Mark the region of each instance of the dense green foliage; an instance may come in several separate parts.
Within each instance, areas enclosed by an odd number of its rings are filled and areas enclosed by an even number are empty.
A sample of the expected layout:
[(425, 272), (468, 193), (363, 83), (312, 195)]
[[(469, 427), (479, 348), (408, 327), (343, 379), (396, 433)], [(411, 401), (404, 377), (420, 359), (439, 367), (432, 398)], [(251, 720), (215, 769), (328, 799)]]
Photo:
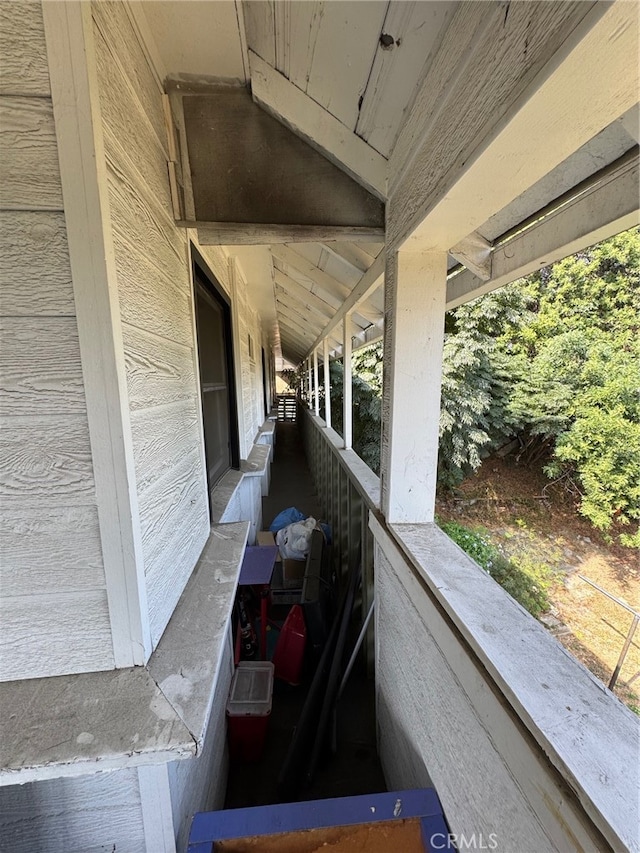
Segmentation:
[(515, 557), (508, 559), (491, 543), (486, 532), (480, 528), (472, 529), (455, 522), (439, 523), (444, 532), (452, 539), (507, 591), (516, 600), (533, 615), (538, 616), (549, 608), (548, 591), (553, 580), (551, 571), (546, 565), (525, 560)]
[[(441, 482), (448, 486), (460, 481), (465, 474), (479, 466), (482, 456), (513, 435), (519, 435), (525, 460), (542, 460), (548, 477), (565, 481), (580, 498), (580, 512), (602, 531), (617, 525), (635, 525), (640, 517), (640, 234), (633, 230), (563, 260), (527, 278), (455, 310), (449, 318), (445, 344), (441, 429)], [(638, 543), (638, 534), (621, 534), (622, 543)]]
[[(485, 456), (515, 436), (520, 441), (520, 458), (531, 464), (542, 464), (549, 478), (561, 481), (580, 501), (580, 512), (602, 531), (616, 529), (624, 545), (640, 544), (640, 397), (640, 233), (633, 229), (458, 308), (446, 315), (440, 431), (439, 483), (451, 488), (479, 466)], [(354, 449), (377, 472), (379, 468), (382, 345), (377, 343), (353, 354)], [(332, 368), (334, 426), (341, 431), (342, 366), (336, 362)]]

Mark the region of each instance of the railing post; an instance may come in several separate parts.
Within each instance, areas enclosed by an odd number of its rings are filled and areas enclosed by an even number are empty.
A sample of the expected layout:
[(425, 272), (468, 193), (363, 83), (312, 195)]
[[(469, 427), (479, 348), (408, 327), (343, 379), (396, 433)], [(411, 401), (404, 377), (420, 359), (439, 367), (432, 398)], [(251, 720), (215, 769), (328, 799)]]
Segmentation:
[(382, 509), (389, 523), (424, 523), (434, 521), (439, 432), (440, 396), (446, 291), (447, 253), (443, 251), (431, 252), (402, 250), (388, 255), (385, 279), (385, 360), (381, 481)]
[(318, 361), (317, 349), (314, 349), (313, 354), (313, 363), (314, 385), (314, 405), (315, 415), (319, 416), (320, 411), (319, 394), (319, 384)]
[(329, 343), (328, 338), (325, 338), (323, 342), (324, 381), (325, 405), (325, 422), (327, 428), (331, 428), (331, 406), (330, 383), (329, 347)]
[(346, 313), (343, 319), (343, 433), (344, 449), (350, 449), (352, 446), (352, 371), (351, 366), (352, 344), (350, 329), (350, 314)]

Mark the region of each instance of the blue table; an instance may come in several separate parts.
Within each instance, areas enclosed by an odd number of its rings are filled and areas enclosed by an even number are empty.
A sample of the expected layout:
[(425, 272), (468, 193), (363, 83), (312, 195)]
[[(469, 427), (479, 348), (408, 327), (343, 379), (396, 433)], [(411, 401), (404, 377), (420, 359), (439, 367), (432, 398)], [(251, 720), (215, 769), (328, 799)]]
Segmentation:
[(189, 837), (188, 853), (215, 853), (215, 843), (225, 840), (340, 826), (351, 826), (420, 817), (422, 840), (426, 853), (455, 850), (435, 789), (428, 788), (394, 792), (257, 807), (198, 813), (194, 816)]

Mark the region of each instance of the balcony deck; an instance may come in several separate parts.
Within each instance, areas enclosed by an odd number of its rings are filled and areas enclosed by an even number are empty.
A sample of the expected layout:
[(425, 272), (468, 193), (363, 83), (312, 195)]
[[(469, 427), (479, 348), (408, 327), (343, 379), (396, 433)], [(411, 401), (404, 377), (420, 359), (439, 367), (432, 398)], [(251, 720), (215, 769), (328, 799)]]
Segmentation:
[[(367, 677), (364, 665), (356, 665), (339, 704), (338, 729), (338, 750), (319, 770), (312, 784), (300, 794), (299, 800), (309, 800), (382, 792), (387, 789), (376, 749), (375, 701), (373, 680)], [(277, 682), (274, 688), (273, 705), (264, 755), (257, 765), (231, 761), (225, 808), (273, 804), (278, 802), (277, 778), (283, 763), (306, 696), (306, 685), (295, 688)], [(303, 512), (320, 519), (324, 517), (312, 481), (303, 446), (299, 426), (295, 423), (277, 423), (274, 459), (272, 465), (270, 494), (263, 499), (263, 523), (266, 528), (278, 512), (290, 506), (295, 506)]]

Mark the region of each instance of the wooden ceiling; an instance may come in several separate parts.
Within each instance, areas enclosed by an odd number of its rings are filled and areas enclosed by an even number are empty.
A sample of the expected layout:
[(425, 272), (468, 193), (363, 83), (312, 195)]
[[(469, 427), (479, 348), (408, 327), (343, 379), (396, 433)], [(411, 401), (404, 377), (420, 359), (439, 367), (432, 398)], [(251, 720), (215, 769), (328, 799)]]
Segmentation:
[(380, 268), (380, 259), (374, 269), (376, 258), (383, 250), (382, 244), (371, 243), (330, 242), (326, 243), (301, 243), (273, 245), (271, 249), (273, 282), (277, 316), (280, 329), (280, 342), (284, 358), (297, 364), (323, 335), (327, 327), (331, 327), (327, 335), (331, 352), (339, 356), (342, 346), (342, 317), (344, 304), (359, 286), (369, 271), (371, 282), (370, 291), (367, 297), (350, 316), (348, 328), (355, 340), (375, 339), (381, 332), (383, 309), (382, 281), (376, 270)]

